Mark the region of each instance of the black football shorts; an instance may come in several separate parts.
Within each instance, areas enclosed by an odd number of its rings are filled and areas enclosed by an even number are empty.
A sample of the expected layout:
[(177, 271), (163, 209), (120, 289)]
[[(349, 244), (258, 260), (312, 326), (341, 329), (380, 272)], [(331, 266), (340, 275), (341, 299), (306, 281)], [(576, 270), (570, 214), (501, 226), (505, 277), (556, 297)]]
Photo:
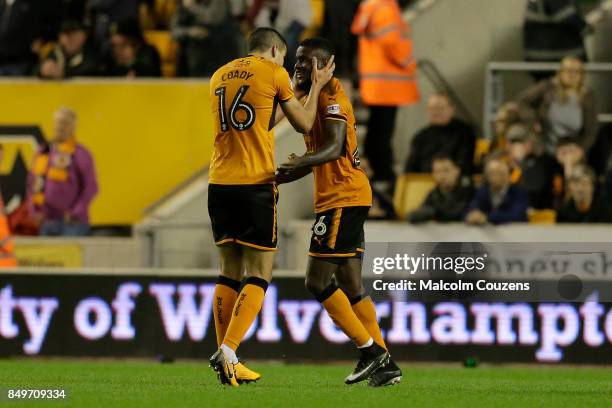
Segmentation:
[(364, 251), (364, 224), (368, 214), (370, 207), (356, 206), (331, 209), (317, 214), (315, 222), (312, 228), (312, 232), (309, 255), (316, 258), (343, 258), (360, 257)]
[(215, 244), (219, 245), (234, 243), (266, 251), (275, 251), (277, 246), (277, 211), (278, 191), (275, 184), (242, 185), (229, 185), (209, 184), (208, 209), (212, 224), (212, 228)]

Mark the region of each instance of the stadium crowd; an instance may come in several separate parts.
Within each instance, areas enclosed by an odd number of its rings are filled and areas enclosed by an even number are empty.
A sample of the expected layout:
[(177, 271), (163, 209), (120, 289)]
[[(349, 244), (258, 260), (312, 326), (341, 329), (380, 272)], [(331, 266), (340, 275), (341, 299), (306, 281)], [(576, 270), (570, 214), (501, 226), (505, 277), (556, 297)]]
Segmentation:
[[(589, 223), (612, 222), (610, 192), (612, 176), (612, 157), (609, 138), (609, 125), (599, 129), (593, 91), (586, 86), (583, 62), (578, 58), (569, 55), (562, 60), (560, 69), (555, 76), (540, 81), (523, 91), (515, 101), (506, 103), (498, 113), (495, 125), (495, 136), (489, 153), (481, 163), (474, 163), (476, 134), (467, 124), (455, 117), (451, 101), (446, 94), (435, 94), (429, 97), (428, 110), (430, 124), (413, 137), (405, 172), (432, 173), (436, 187), (427, 197), (423, 205), (408, 216), (409, 221), (416, 223), (432, 220), (442, 222), (465, 220), (468, 224), (527, 222), (529, 210), (555, 210), (558, 222)], [(472, 177), (474, 166), (482, 168), (482, 176)], [(481, 184), (474, 192), (470, 192), (470, 186)]]
[[(241, 55), (246, 35), (254, 26), (275, 26), (285, 37), (289, 47), (286, 67), (293, 72), (293, 56), (301, 38), (317, 33), (329, 39), (335, 48), (336, 76), (356, 84), (358, 73), (355, 55), (359, 55), (360, 93), (362, 101), (370, 110), (363, 163), (372, 181), (375, 200), (370, 216), (379, 219), (397, 219), (392, 199), (397, 177), (392, 164), (391, 140), (397, 107), (417, 102), (420, 97), (413, 77), (416, 70), (409, 27), (399, 21), (400, 8), (410, 2), (393, 0), (371, 0), (367, 3), (387, 3), (393, 12), (384, 7), (370, 9), (358, 0), (336, 1), (308, 0), (0, 0), (0, 76), (37, 76), (46, 80), (88, 76), (136, 77), (208, 77), (225, 62)], [(561, 69), (553, 76), (538, 74), (535, 83), (499, 110), (494, 126), (494, 137), (483, 151), (476, 129), (456, 116), (452, 98), (442, 91), (427, 96), (428, 125), (411, 138), (410, 154), (403, 172), (431, 174), (434, 186), (420, 207), (408, 214), (407, 220), (413, 223), (436, 222), (465, 222), (475, 225), (528, 221), (533, 211), (552, 210), (558, 222), (598, 223), (612, 221), (612, 142), (610, 126), (599, 126), (594, 93), (586, 84), (583, 61), (586, 56), (581, 36), (586, 27), (572, 0), (539, 0), (527, 2), (525, 29), (525, 60), (561, 61)], [(412, 80), (384, 85), (373, 80), (366, 81), (369, 69)], [(390, 28), (399, 30), (394, 42), (389, 40)], [(549, 24), (541, 31), (545, 20), (560, 25), (554, 31)], [(362, 21), (371, 21), (366, 28)]]
[[(0, 76), (25, 76), (34, 75), (44, 78), (56, 79), (80, 76), (118, 76), (141, 77), (175, 76), (184, 77), (208, 77), (222, 64), (241, 55), (245, 45), (245, 36), (256, 26), (274, 26), (283, 34), (290, 46), (285, 66), (293, 68), (295, 51), (303, 33), (315, 25), (338, 45), (337, 52), (345, 58), (338, 58), (338, 72), (345, 74), (351, 70), (347, 61), (353, 50), (348, 32), (352, 17), (359, 2), (352, 0), (343, 2), (303, 0), (47, 0), (1, 0), (0, 5)], [(169, 65), (167, 70), (163, 70), (165, 61)], [(326, 11), (323, 17), (323, 5)]]
[(476, 159), (476, 134), (468, 124), (455, 117), (451, 99), (444, 93), (430, 95), (428, 103), (429, 125), (413, 137), (405, 172), (431, 173), (436, 186), (420, 207), (408, 215), (408, 221), (415, 223), (430, 221), (446, 222), (463, 220), (470, 224), (527, 222), (529, 212), (551, 210), (556, 212), (556, 221), (574, 223), (601, 223), (612, 222), (612, 201), (609, 196), (612, 186), (612, 150), (610, 144), (610, 125), (599, 127), (597, 119), (598, 114), (593, 91), (586, 86), (583, 62), (578, 57), (568, 56), (561, 61), (561, 67), (555, 76), (541, 80), (523, 91), (516, 100), (506, 103), (499, 111), (494, 126), (495, 134), (488, 154), (479, 163)]

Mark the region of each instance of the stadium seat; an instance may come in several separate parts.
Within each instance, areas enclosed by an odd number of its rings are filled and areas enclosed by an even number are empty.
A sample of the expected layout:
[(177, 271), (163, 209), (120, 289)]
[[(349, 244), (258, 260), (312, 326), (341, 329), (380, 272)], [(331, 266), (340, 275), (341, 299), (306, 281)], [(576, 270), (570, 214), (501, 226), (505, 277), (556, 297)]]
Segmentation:
[(556, 211), (551, 209), (541, 209), (543, 210), (530, 209), (528, 212), (528, 219), (530, 224), (556, 224)]
[(324, 0), (311, 0), (312, 5), (313, 15), (312, 21), (310, 26), (305, 29), (301, 36), (301, 40), (308, 38), (316, 36), (320, 29), (323, 23), (325, 3)]
[(407, 173), (398, 177), (396, 184), (394, 199), (394, 205), (399, 218), (404, 220), (408, 213), (419, 207), (429, 192), (435, 187), (435, 183), (431, 174), (411, 173)]
[(147, 42), (155, 47), (159, 52), (162, 64), (162, 73), (164, 77), (173, 77), (176, 72), (177, 46), (176, 42), (172, 38), (169, 31), (148, 30), (143, 33)]
[(478, 168), (482, 161), (483, 157), (489, 153), (491, 142), (487, 139), (480, 138), (476, 140), (474, 156), (474, 163)]

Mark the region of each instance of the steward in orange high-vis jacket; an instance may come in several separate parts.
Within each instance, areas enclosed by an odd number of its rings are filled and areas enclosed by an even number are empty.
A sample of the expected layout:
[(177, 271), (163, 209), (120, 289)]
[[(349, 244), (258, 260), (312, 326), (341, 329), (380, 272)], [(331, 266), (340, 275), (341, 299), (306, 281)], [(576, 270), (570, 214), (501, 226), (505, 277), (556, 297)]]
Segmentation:
[(413, 54), (413, 46), (410, 29), (401, 17), (401, 11), (396, 0), (367, 0), (362, 2), (353, 21), (351, 30), (354, 34), (359, 36), (359, 67), (361, 96), (367, 105), (386, 105), (395, 106), (416, 103), (420, 98), (418, 89), (415, 81), (416, 63)]
[(365, 144), (365, 155), (369, 160), (374, 174), (371, 181), (384, 182), (381, 186), (385, 192), (391, 192), (395, 176), (393, 169), (393, 157), (391, 145), (397, 107), (417, 102), (420, 98), (416, 82), (416, 62), (413, 55), (413, 46), (410, 29), (402, 19), (400, 8), (396, 0), (363, 0), (354, 18), (351, 29), (354, 34), (359, 36), (359, 59), (360, 91), (363, 102), (370, 107), (370, 116)]

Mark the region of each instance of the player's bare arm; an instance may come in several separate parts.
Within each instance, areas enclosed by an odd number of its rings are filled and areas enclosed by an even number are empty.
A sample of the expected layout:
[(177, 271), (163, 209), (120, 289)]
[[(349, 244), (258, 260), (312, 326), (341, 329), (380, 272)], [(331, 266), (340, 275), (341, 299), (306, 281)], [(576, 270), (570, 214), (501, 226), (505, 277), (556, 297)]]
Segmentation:
[(300, 133), (308, 133), (311, 129), (314, 123), (317, 111), (317, 102), (321, 91), (333, 76), (335, 68), (334, 57), (333, 55), (322, 69), (318, 69), (316, 56), (312, 58), (313, 68), (311, 77), (312, 85), (305, 104), (303, 105), (295, 97), (284, 103), (281, 103), (282, 110), (293, 127)]
[[(292, 85), (294, 92), (295, 99), (296, 99), (303, 105), (304, 105), (309, 94), (298, 86), (297, 80), (294, 73), (294, 75), (291, 79)], [(281, 110), (276, 112), (274, 123), (274, 127), (279, 124), (282, 120), (286, 118), (285, 113)]]
[(325, 119), (325, 131), (328, 136), (328, 142), (315, 152), (307, 153), (301, 157), (294, 154), (290, 155), (287, 162), (280, 165), (276, 176), (276, 180), (278, 184), (288, 183), (299, 179), (310, 173), (313, 166), (321, 165), (336, 160), (341, 157), (346, 135), (346, 122), (334, 119)]
[[(290, 183), (298, 180), (306, 176), (312, 172), (312, 167), (300, 167), (302, 168), (297, 168), (290, 170), (282, 170), (279, 168), (277, 172), (275, 177), (277, 185)], [(292, 160), (293, 155), (289, 156), (289, 160)]]

